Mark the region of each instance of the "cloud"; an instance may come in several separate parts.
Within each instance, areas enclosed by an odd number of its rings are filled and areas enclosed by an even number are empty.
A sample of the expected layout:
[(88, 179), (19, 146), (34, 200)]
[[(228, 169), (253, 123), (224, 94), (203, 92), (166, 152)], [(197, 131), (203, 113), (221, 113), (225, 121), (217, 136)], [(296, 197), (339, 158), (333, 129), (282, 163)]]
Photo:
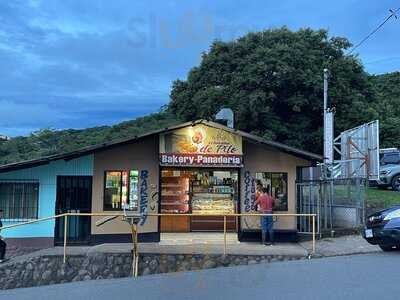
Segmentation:
[(7, 100), (0, 100), (0, 127), (11, 128), (19, 126), (30, 127), (34, 127), (40, 125), (43, 119), (47, 119), (49, 123), (57, 121), (56, 120), (65, 116), (63, 113), (54, 109), (50, 105), (44, 104), (33, 104), (27, 105), (21, 104)]
[[(14, 135), (24, 132), (22, 128), (29, 130), (33, 128), (50, 127), (60, 128), (93, 126), (107, 124), (157, 111), (159, 107), (167, 102), (171, 80), (177, 74), (171, 74), (168, 67), (164, 73), (159, 61), (152, 63), (152, 68), (144, 62), (149, 61), (144, 49), (132, 49), (126, 32), (107, 22), (96, 22), (75, 21), (79, 14), (71, 13), (71, 19), (64, 13), (72, 8), (66, 9), (60, 19), (46, 18), (56, 7), (51, 5), (44, 10), (38, 1), (34, 7), (26, 7), (19, 2), (12, 5), (1, 4), (1, 11), (8, 15), (1, 19), (0, 62), (2, 66), (0, 70), (0, 99), (8, 99), (1, 101), (0, 112), (0, 131)], [(38, 13), (27, 12), (31, 9)]]

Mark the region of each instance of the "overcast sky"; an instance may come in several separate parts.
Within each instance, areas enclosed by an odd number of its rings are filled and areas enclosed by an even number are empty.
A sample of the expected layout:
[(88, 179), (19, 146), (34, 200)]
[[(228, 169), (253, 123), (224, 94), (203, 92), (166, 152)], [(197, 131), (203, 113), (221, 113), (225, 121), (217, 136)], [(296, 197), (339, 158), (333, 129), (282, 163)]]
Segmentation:
[[(400, 7), (399, 0), (337, 0), (333, 1), (313, 0), (294, 1), (290, 0), (271, 1), (267, 0), (170, 1), (166, 0), (150, 1), (129, 0), (125, 1), (75, 0), (42, 1), (38, 0), (0, 0), (0, 133), (12, 136), (24, 135), (41, 128), (82, 128), (99, 125), (113, 124), (157, 111), (168, 102), (172, 81), (178, 78), (184, 79), (189, 69), (199, 63), (201, 52), (207, 50), (212, 40), (217, 39), (229, 40), (251, 31), (277, 27), (285, 25), (292, 29), (304, 27), (329, 29), (331, 35), (345, 36), (356, 44), (379, 24), (388, 14), (388, 9)], [(393, 19), (357, 51), (369, 73), (397, 72), (400, 67), (400, 20)]]

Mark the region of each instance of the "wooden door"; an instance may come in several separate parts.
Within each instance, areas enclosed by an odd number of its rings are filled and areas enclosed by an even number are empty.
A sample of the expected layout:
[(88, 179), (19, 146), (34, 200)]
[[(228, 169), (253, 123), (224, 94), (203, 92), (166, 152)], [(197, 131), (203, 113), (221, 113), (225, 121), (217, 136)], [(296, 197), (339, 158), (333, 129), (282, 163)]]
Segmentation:
[(160, 231), (163, 232), (189, 232), (190, 228), (190, 221), (189, 217), (185, 216), (163, 216), (161, 217), (160, 218)]

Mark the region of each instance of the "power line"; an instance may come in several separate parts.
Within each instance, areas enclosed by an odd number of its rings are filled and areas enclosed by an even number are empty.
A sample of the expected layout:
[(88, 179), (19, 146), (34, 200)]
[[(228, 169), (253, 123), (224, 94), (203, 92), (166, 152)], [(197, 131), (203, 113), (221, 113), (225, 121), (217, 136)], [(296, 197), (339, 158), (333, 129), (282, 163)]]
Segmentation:
[(357, 44), (350, 50), (348, 54), (350, 54), (356, 49), (360, 46), (374, 34), (382, 27), (383, 27), (385, 23), (389, 21), (392, 17), (395, 17), (396, 20), (399, 17), (395, 14), (400, 10), (400, 8), (394, 10), (392, 9), (389, 10), (390, 14), (382, 23), (369, 34)]

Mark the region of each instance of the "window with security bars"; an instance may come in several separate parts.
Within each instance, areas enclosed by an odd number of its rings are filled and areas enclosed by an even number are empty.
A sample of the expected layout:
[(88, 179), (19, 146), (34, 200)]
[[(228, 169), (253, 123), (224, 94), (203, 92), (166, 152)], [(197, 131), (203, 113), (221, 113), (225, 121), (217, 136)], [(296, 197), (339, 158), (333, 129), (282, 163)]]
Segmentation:
[(37, 219), (38, 215), (39, 183), (35, 182), (0, 182), (0, 207), (3, 211), (3, 219), (20, 221), (22, 220)]

